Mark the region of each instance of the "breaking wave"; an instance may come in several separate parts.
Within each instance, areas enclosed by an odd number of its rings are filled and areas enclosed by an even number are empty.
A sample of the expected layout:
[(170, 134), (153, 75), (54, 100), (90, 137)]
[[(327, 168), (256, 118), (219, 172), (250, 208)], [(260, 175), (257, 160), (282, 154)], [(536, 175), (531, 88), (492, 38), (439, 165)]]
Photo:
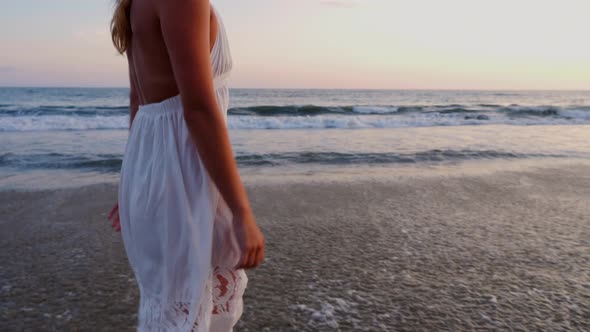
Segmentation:
[[(305, 105), (283, 106), (259, 106), (231, 108), (228, 112), (228, 128), (233, 129), (329, 129), (386, 128), (504, 124), (513, 125), (590, 124), (590, 107), (586, 106), (559, 107), (553, 106), (529, 106), (511, 105), (507, 106), (491, 104), (464, 105), (450, 104), (452, 105), (378, 106), (327, 106)], [(68, 106), (38, 106), (29, 108), (2, 103), (0, 107), (0, 131), (40, 131), (126, 129), (128, 125), (128, 108), (124, 106), (94, 106), (90, 107)]]

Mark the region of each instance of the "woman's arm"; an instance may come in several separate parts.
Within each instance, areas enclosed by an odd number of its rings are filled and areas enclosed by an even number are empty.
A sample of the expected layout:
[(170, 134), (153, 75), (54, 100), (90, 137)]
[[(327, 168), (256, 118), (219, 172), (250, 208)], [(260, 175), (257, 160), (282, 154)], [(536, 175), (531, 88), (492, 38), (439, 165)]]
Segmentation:
[[(129, 97), (129, 117), (130, 115), (129, 129), (130, 129), (136, 114), (138, 110), (139, 105), (139, 101), (137, 91), (135, 84), (135, 74), (133, 70), (132, 60), (128, 49), (127, 54), (129, 69), (130, 90)], [(115, 231), (120, 232), (121, 230), (118, 201), (117, 201), (107, 217), (112, 222), (111, 226)]]
[(201, 158), (209, 174), (233, 213), (238, 240), (242, 248), (243, 255), (240, 267), (256, 267), (263, 259), (263, 239), (254, 220), (245, 190), (241, 182), (233, 155), (225, 122), (217, 103), (213, 82), (210, 54), (210, 5), (208, 0), (167, 0), (156, 2), (163, 38), (167, 47), (175, 78), (180, 94), (186, 123)]

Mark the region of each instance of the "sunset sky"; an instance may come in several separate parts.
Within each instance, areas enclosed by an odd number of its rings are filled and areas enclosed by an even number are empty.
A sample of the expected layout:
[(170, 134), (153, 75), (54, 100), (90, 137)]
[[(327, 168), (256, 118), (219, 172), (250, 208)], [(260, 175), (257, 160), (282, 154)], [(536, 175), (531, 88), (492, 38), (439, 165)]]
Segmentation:
[[(451, 0), (214, 0), (227, 28), (235, 63), (231, 86), (257, 88), (358, 88), (415, 89), (590, 89), (590, 44), (588, 40), (590, 4), (589, 0), (497, 0), (491, 1)], [(117, 55), (110, 42), (108, 27), (113, 0), (2, 0), (0, 15), (0, 86), (127, 86), (127, 71), (125, 58)]]

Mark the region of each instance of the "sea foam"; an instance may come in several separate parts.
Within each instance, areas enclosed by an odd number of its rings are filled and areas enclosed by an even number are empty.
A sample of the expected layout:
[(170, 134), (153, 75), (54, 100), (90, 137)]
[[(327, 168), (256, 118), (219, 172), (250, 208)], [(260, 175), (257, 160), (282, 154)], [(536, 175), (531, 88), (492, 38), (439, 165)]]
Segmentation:
[[(342, 107), (302, 106), (259, 106), (240, 108), (233, 108), (228, 111), (228, 129), (253, 129), (274, 130), (297, 129), (342, 129), (387, 128), (502, 124), (511, 125), (569, 125), (590, 124), (590, 107), (523, 106), (515, 105), (506, 106), (481, 104), (472, 106), (452, 105), (416, 106), (346, 106)], [(6, 105), (0, 108), (0, 132), (29, 131), (95, 130), (108, 129), (128, 129), (128, 111), (123, 107), (94, 107), (76, 108), (43, 106), (28, 109), (16, 108)]]

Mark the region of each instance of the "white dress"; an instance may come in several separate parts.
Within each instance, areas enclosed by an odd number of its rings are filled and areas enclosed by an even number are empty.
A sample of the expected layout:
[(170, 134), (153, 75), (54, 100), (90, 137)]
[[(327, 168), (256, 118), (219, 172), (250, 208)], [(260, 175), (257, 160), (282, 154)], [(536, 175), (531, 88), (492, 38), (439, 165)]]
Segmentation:
[[(130, 264), (135, 274), (140, 292), (140, 300), (138, 318), (138, 331), (231, 331), (242, 313), (242, 296), (246, 286), (247, 278), (244, 271), (233, 269), (239, 259), (239, 252), (231, 222), (231, 212), (205, 169), (186, 126), (179, 95), (160, 102), (140, 106), (130, 131), (122, 166), (118, 198), (123, 241)], [(214, 8), (219, 27), (211, 58), (217, 101), (226, 121), (229, 96), (226, 79), (232, 69), (232, 61), (224, 25)]]

